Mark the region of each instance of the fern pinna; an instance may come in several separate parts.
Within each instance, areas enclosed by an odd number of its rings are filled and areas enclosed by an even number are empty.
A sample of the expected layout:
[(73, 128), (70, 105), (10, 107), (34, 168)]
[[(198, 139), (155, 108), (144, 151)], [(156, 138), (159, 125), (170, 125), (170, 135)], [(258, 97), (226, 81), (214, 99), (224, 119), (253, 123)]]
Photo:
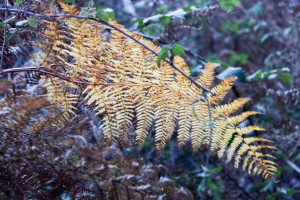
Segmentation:
[[(209, 146), (211, 151), (215, 151), (220, 158), (226, 156), (228, 162), (233, 161), (235, 167), (241, 166), (251, 174), (260, 175), (265, 178), (269, 178), (276, 172), (276, 164), (272, 161), (274, 157), (262, 149), (276, 149), (269, 145), (270, 141), (262, 138), (253, 136), (253, 131), (265, 131), (257, 126), (240, 127), (239, 124), (252, 115), (258, 113), (250, 111), (235, 115), (233, 115), (249, 101), (245, 98), (239, 98), (224, 105), (219, 105), (234, 84), (235, 78), (230, 77), (213, 87), (214, 77), (214, 64), (208, 63), (196, 81), (206, 88), (211, 89), (210, 94), (195, 85), (164, 60), (157, 64), (157, 56), (144, 47), (148, 47), (156, 52), (160, 52), (160, 47), (138, 35), (127, 30), (121, 25), (114, 21), (109, 21), (109, 24), (118, 29), (111, 29), (105, 25), (92, 20), (87, 20), (69, 17), (52, 20), (45, 20), (42, 41), (35, 44), (41, 50), (35, 57), (38, 67), (48, 70), (49, 74), (55, 74), (56, 77), (47, 76), (46, 86), (48, 90), (48, 96), (53, 105), (59, 106), (64, 113), (62, 118), (65, 120), (74, 115), (78, 102), (82, 102), (94, 111), (96, 115), (101, 117), (101, 127), (107, 140), (113, 141), (125, 137), (132, 132), (134, 125), (137, 143), (142, 143), (146, 138), (150, 128), (155, 122), (155, 139), (157, 149), (162, 149), (175, 131), (177, 126), (179, 146), (183, 146), (190, 140), (194, 151), (198, 150), (202, 144)], [(183, 72), (189, 75), (189, 67), (181, 57), (175, 56), (172, 63)], [(66, 14), (78, 15), (78, 11), (70, 6), (60, 2), (61, 7)], [(141, 45), (135, 41), (145, 44)]]

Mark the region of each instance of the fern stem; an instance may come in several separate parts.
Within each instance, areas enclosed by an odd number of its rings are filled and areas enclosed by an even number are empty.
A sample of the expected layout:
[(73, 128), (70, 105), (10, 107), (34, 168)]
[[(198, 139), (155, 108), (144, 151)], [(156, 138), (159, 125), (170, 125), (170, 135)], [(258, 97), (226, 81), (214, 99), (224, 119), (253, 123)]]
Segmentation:
[(208, 99), (206, 95), (205, 97), (207, 104), (208, 113), (209, 119), (209, 137), (208, 152), (206, 156), (205, 169), (204, 169), (205, 171), (204, 172), (205, 174), (202, 181), (201, 186), (203, 189), (204, 187), (204, 186), (206, 179), (206, 174), (210, 158), (210, 152), (212, 140), (212, 118), (211, 109), (210, 105), (209, 98)]
[(12, 73), (10, 74), (21, 72), (37, 72), (59, 78), (66, 81), (71, 82), (75, 84), (84, 85), (94, 85), (113, 86), (144, 86), (159, 87), (159, 85), (147, 84), (141, 84), (123, 83), (107, 83), (103, 82), (91, 83), (83, 81), (79, 81), (70, 79), (67, 77), (60, 74), (51, 72), (49, 71), (41, 70), (41, 68), (31, 67), (26, 67), (22, 68), (15, 68), (11, 69), (3, 70), (1, 74), (3, 74)]
[[(90, 20), (98, 22), (110, 27), (121, 33), (127, 37), (131, 39), (137, 43), (142, 46), (156, 56), (159, 56), (159, 54), (149, 47), (119, 28), (104, 21), (103, 20), (91, 17), (87, 17), (75, 15), (69, 15), (71, 14), (65, 15), (58, 14), (56, 15), (46, 15), (35, 13), (29, 11), (17, 9), (10, 9), (6, 7), (7, 8), (0, 8), (0, 11), (6, 11), (18, 13), (22, 13), (30, 15), (35, 16), (42, 19), (65, 18), (63, 17)], [(192, 83), (206, 92), (213, 94), (210, 90), (200, 84), (191, 77), (190, 76), (186, 74), (169, 60), (167, 59), (163, 59), (163, 61), (164, 61), (171, 66), (176, 70), (182, 75), (191, 81)]]
[(211, 107), (210, 105), (209, 98), (206, 98), (207, 102), (207, 106), (209, 119), (209, 127), (210, 131), (209, 136), (208, 154), (207, 158), (206, 159), (206, 163), (205, 165), (207, 169), (207, 167), (209, 162), (210, 156), (210, 152), (212, 140), (212, 124), (213, 126), (212, 121)]

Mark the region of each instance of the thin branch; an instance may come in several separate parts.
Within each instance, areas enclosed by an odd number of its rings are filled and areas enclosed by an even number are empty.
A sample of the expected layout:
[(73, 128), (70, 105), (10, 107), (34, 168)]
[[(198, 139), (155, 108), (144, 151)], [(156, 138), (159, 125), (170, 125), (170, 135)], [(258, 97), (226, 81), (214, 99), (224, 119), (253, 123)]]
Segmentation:
[(285, 159), (285, 162), (293, 169), (299, 174), (300, 174), (300, 167), (298, 166), (293, 162), (291, 160)]
[[(4, 53), (6, 41), (6, 24), (4, 24), (3, 32), (4, 30), (3, 38), (3, 42), (1, 52), (0, 68), (0, 78), (1, 76), (1, 72), (3, 71), (3, 67)], [(7, 12), (8, 4), (8, 0), (5, 0), (5, 6), (6, 8), (4, 21), (7, 20)]]
[[(256, 199), (253, 197), (241, 186), (239, 184), (236, 180), (226, 173), (225, 171), (226, 170), (222, 170), (223, 174), (232, 182), (233, 182), (235, 186), (243, 192), (249, 199), (254, 200)], [(217, 167), (218, 166), (215, 161), (210, 158), (209, 157), (209, 162), (215, 167)], [(205, 152), (200, 151), (203, 156), (207, 156), (203, 153)], [(224, 166), (223, 168), (224, 169)]]
[[(57, 15), (46, 15), (35, 13), (29, 11), (17, 9), (0, 8), (0, 11), (7, 11), (17, 13), (22, 13), (30, 15), (35, 16), (42, 19), (64, 18), (73, 18), (89, 20), (95, 21), (106, 25), (121, 33), (127, 37), (131, 39), (149, 51), (153, 54), (157, 56), (159, 56), (159, 54), (149, 47), (133, 37), (127, 33), (123, 30), (100, 19), (89, 17), (74, 15), (66, 14), (68, 15), (55, 14)], [(191, 77), (183, 72), (182, 70), (175, 65), (169, 60), (167, 59), (163, 59), (163, 61), (164, 61), (171, 66), (176, 70), (182, 75), (188, 79), (199, 88), (200, 88), (206, 92), (213, 94), (211, 91), (200, 84)]]
[(67, 77), (57, 73), (55, 73), (48, 71), (42, 70), (40, 67), (39, 69), (34, 67), (25, 67), (23, 68), (15, 68), (4, 70), (3, 70), (1, 74), (11, 74), (21, 72), (38, 72), (40, 73), (49, 75), (66, 81), (71, 82), (75, 84), (86, 85), (93, 85), (112, 86), (150, 86), (155, 87), (155, 86), (159, 87), (159, 85), (147, 84), (142, 84), (124, 83), (107, 83), (103, 82), (91, 83), (83, 81), (73, 80)]

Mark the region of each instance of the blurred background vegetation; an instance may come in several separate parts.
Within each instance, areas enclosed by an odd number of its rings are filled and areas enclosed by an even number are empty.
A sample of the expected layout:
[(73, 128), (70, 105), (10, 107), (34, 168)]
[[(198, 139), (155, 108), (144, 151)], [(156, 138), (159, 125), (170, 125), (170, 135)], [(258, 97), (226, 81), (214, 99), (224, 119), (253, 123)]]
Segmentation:
[[(158, 170), (156, 177), (168, 176), (168, 181), (162, 179), (162, 186), (166, 182), (177, 188), (183, 187), (190, 191), (183, 197), (171, 195), (170, 199), (189, 199), (192, 193), (193, 199), (265, 199), (269, 200), (282, 199), (300, 199), (300, 35), (300, 2), (295, 0), (196, 0), (104, 0), (85, 1), (65, 0), (64, 2), (73, 4), (79, 8), (84, 7), (97, 7), (97, 15), (103, 19), (114, 18), (128, 29), (141, 34), (145, 37), (170, 50), (182, 53), (190, 65), (190, 69), (193, 76), (197, 76), (206, 62), (213, 62), (218, 64), (217, 72), (219, 80), (231, 76), (237, 76), (238, 80), (232, 92), (232, 97), (241, 96), (253, 99), (245, 109), (259, 111), (262, 115), (252, 117), (247, 123), (259, 124), (268, 130), (262, 136), (273, 141), (278, 150), (275, 155), (278, 159), (278, 170), (277, 177), (273, 180), (266, 180), (248, 175), (240, 170), (233, 169), (233, 165), (228, 165), (223, 161), (218, 161), (216, 155), (211, 155), (209, 164), (205, 166), (206, 156), (206, 151), (193, 154), (189, 146), (178, 150), (176, 139), (172, 140), (161, 154), (156, 154), (153, 137), (149, 137), (139, 152), (133, 145), (122, 149), (124, 156), (139, 155), (143, 162), (156, 166), (164, 166), (164, 170)], [(22, 7), (30, 1), (18, 1)]]

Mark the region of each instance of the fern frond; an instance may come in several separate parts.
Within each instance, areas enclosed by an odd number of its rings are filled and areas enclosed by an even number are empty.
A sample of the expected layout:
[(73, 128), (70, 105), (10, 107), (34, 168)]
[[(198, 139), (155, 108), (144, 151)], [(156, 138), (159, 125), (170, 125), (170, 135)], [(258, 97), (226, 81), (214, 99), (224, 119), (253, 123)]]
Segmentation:
[(232, 87), (236, 79), (236, 77), (231, 77), (227, 78), (220, 83), (211, 90), (214, 95), (210, 94), (208, 94), (208, 97), (210, 104), (215, 105), (219, 103), (225, 97), (228, 92)]
[(178, 108), (175, 103), (175, 105), (174, 105), (171, 98), (162, 98), (157, 101), (158, 106), (155, 110), (155, 122), (156, 120), (155, 129), (156, 133), (155, 138), (156, 146), (158, 150), (163, 149), (161, 148), (165, 147), (166, 143), (171, 137), (175, 130), (175, 126), (176, 114)]
[(75, 106), (77, 104), (79, 96), (73, 92), (76, 90), (77, 86), (73, 84), (67, 82), (55, 77), (50, 77), (52, 78), (48, 78), (44, 84), (44, 87), (47, 88), (47, 92), (46, 96), (48, 99), (51, 105), (48, 107), (53, 108), (57, 108), (57, 107), (62, 109), (62, 116), (61, 114), (62, 119), (60, 120), (64, 120), (68, 121), (71, 117), (72, 115), (74, 116), (77, 109)]
[(233, 140), (229, 147), (227, 155), (227, 163), (231, 161), (235, 152), (236, 152), (238, 148), (243, 142), (243, 138), (237, 135), (235, 135)]
[(71, 14), (78, 15), (79, 13), (79, 12), (76, 8), (65, 3), (60, 0), (59, 3), (60, 7), (62, 8), (64, 12)]
[(191, 133), (192, 147), (194, 152), (198, 151), (199, 148), (201, 144), (208, 144), (209, 142), (210, 131), (209, 122), (209, 115), (206, 103), (201, 101), (196, 103), (193, 108), (192, 123), (192, 129)]
[(192, 115), (193, 109), (192, 105), (186, 104), (182, 104), (184, 105), (180, 105), (179, 109), (178, 118), (178, 127), (179, 125), (178, 132), (178, 139), (179, 147), (181, 147), (186, 144), (190, 136), (190, 131), (192, 124)]
[(211, 151), (215, 151), (220, 148), (220, 143), (222, 142), (224, 134), (226, 131), (228, 124), (227, 124), (225, 119), (221, 119), (219, 120), (215, 120), (213, 123), (211, 143)]
[(137, 134), (136, 138), (138, 143), (140, 144), (145, 141), (146, 138), (148, 134), (148, 130), (149, 130), (152, 124), (154, 113), (154, 105), (150, 98), (144, 94), (140, 99), (137, 99), (138, 103), (136, 108), (137, 122), (136, 132)]
[[(263, 148), (274, 149), (265, 138), (253, 137), (249, 133), (256, 131), (263, 131), (264, 129), (257, 126), (239, 127), (240, 122), (257, 113), (250, 111), (233, 116), (235, 112), (244, 106), (250, 99), (240, 98), (221, 106), (221, 102), (232, 87), (236, 78), (231, 77), (224, 80), (214, 87), (215, 75), (215, 66), (211, 63), (206, 64), (200, 75), (195, 80), (205, 88), (211, 88), (214, 95), (205, 92), (163, 60), (157, 65), (157, 55), (152, 51), (159, 52), (160, 47), (138, 35), (125, 29), (123, 25), (111, 20), (108, 24), (113, 25), (108, 31), (107, 27), (94, 21), (72, 18), (62, 18), (55, 21), (45, 21), (45, 28), (43, 32), (44, 40), (35, 44), (41, 51), (36, 58), (39, 66), (60, 77), (69, 77), (62, 80), (50, 76), (46, 85), (50, 102), (58, 107), (65, 113), (64, 118), (69, 118), (76, 114), (76, 107), (79, 100), (101, 118), (101, 127), (107, 140), (117, 142), (121, 139), (127, 137), (131, 132), (135, 132), (137, 142), (141, 144), (146, 138), (151, 127), (155, 122), (155, 139), (157, 149), (162, 149), (175, 131), (178, 123), (178, 136), (179, 146), (183, 146), (191, 138), (193, 151), (197, 151), (201, 144), (211, 144), (211, 151), (217, 151), (219, 158), (227, 157), (227, 163), (233, 159), (237, 168), (243, 159), (243, 168), (254, 174), (258, 174), (269, 178), (276, 168), (269, 154), (264, 154), (260, 152)], [(175, 56), (172, 63), (185, 74), (189, 74), (189, 68), (183, 58)], [(73, 15), (79, 15), (79, 10), (61, 2), (60, 6), (64, 11)], [(154, 50), (149, 51), (148, 47)]]
[(246, 104), (249, 100), (250, 99), (244, 98), (238, 98), (232, 102), (224, 105), (216, 106), (213, 111), (214, 112), (221, 116), (227, 116), (237, 111)]
[(244, 112), (236, 116), (229, 117), (227, 118), (227, 122), (232, 125), (236, 125), (245, 120), (250, 116), (255, 115), (260, 113), (252, 111), (251, 111), (248, 111)]
[(196, 79), (200, 84), (207, 88), (211, 88), (214, 80), (215, 71), (215, 67), (214, 64), (210, 63), (207, 63), (204, 67), (204, 68), (201, 72), (200, 76)]
[(247, 137), (245, 138), (244, 139), (245, 143), (248, 144), (256, 142), (273, 142), (271, 141), (263, 138), (255, 137)]
[(264, 131), (266, 130), (258, 126), (248, 126), (246, 127), (240, 128), (236, 128), (237, 133), (240, 135), (244, 135), (254, 131)]

